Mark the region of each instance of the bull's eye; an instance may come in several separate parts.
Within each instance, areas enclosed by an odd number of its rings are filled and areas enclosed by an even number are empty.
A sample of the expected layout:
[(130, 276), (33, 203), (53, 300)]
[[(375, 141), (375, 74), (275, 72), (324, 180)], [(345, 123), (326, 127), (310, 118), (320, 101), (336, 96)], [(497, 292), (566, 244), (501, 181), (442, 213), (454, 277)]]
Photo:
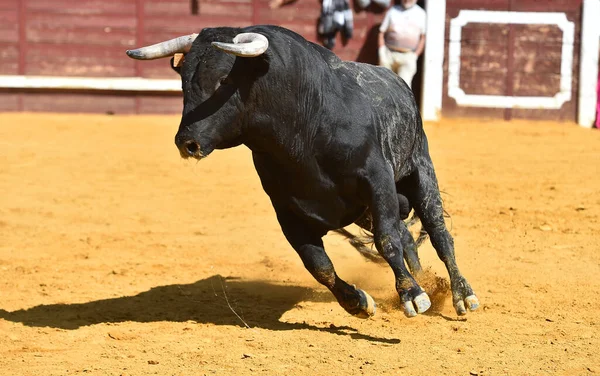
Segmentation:
[(228, 76), (224, 76), (220, 78), (216, 85), (215, 90), (219, 89), (222, 85), (223, 86), (230, 84), (231, 82), (230, 78)]
[(225, 76), (220, 79), (220, 85), (227, 85), (231, 83), (231, 81), (229, 77), (230, 76)]

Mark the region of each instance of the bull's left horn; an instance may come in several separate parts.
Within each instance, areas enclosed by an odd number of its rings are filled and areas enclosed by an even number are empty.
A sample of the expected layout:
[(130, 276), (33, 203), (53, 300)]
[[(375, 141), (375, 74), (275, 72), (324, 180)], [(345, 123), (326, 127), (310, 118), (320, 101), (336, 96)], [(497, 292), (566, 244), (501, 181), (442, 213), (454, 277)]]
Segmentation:
[(191, 47), (198, 34), (190, 34), (148, 46), (132, 50), (127, 50), (126, 52), (129, 57), (140, 60), (150, 60), (172, 56), (176, 53), (188, 53)]
[(264, 53), (267, 49), (269, 44), (268, 40), (264, 35), (257, 33), (242, 33), (235, 36), (232, 43), (212, 42), (213, 46), (223, 51), (237, 56), (246, 57), (255, 57)]

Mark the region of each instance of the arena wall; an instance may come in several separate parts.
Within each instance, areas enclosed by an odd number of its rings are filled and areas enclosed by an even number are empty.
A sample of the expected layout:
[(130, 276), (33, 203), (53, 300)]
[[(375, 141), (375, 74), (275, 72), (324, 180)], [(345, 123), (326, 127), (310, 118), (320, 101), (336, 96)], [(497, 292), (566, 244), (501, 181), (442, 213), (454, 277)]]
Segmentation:
[[(425, 56), (414, 87), (426, 119), (435, 120), (441, 117), (476, 117), (549, 119), (575, 121), (583, 116), (578, 107), (578, 100), (583, 92), (579, 86), (582, 18), (582, 3), (599, 0), (431, 0), (418, 2), (427, 8), (430, 20)], [(0, 5), (0, 75), (23, 78), (58, 77), (110, 79), (119, 78), (167, 79), (175, 82), (178, 78), (165, 60), (141, 62), (126, 58), (124, 50), (198, 31), (205, 27), (227, 25), (278, 24), (298, 32), (310, 40), (317, 41), (316, 26), (321, 6), (318, 0), (298, 0), (293, 4), (272, 11), (267, 0), (67, 0), (3, 0)], [(5, 78), (0, 87), (0, 111), (46, 111), (132, 113), (178, 113), (181, 108), (181, 93), (170, 90), (129, 90), (125, 87), (114, 90), (97, 90), (92, 86), (47, 88), (8, 84)], [(377, 63), (376, 42), (377, 28), (383, 16), (383, 9), (371, 8), (354, 13), (354, 37), (344, 47), (339, 39), (334, 50), (342, 59)], [(588, 95), (584, 101), (591, 107), (594, 100)]]

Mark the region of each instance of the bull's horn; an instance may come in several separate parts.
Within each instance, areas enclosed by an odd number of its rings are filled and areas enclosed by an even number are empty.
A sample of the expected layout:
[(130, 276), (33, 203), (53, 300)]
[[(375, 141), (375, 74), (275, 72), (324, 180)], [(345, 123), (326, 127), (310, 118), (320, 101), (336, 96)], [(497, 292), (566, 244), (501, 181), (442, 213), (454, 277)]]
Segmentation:
[(237, 56), (246, 57), (255, 57), (264, 53), (267, 49), (269, 44), (268, 40), (264, 35), (257, 33), (242, 33), (235, 36), (232, 43), (212, 42), (213, 46), (223, 51)]
[(132, 50), (127, 50), (126, 52), (129, 57), (140, 60), (151, 60), (171, 56), (177, 53), (188, 53), (191, 47), (198, 34), (190, 34), (152, 45)]

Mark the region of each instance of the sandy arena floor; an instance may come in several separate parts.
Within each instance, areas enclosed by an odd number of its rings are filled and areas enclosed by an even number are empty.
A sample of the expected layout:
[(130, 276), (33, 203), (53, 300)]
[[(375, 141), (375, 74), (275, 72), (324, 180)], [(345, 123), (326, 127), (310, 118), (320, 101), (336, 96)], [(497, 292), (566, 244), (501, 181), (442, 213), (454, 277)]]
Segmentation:
[[(0, 375), (243, 375), (385, 375), (577, 375), (600, 374), (600, 132), (569, 124), (457, 120), (425, 125), (455, 241), (458, 262), (482, 302), (480, 310), (458, 320), (448, 300), (428, 314), (407, 320), (399, 308), (390, 269), (365, 262), (340, 236), (328, 235), (325, 243), (341, 277), (369, 292), (379, 304), (376, 317), (365, 321), (347, 315), (324, 289), (313, 280), (282, 235), (269, 202), (261, 188), (246, 147), (216, 152), (200, 163), (181, 160), (173, 143), (179, 116), (141, 117), (38, 114), (1, 114), (0, 123)], [(428, 241), (420, 250), (422, 261), (440, 276), (448, 276)]]

